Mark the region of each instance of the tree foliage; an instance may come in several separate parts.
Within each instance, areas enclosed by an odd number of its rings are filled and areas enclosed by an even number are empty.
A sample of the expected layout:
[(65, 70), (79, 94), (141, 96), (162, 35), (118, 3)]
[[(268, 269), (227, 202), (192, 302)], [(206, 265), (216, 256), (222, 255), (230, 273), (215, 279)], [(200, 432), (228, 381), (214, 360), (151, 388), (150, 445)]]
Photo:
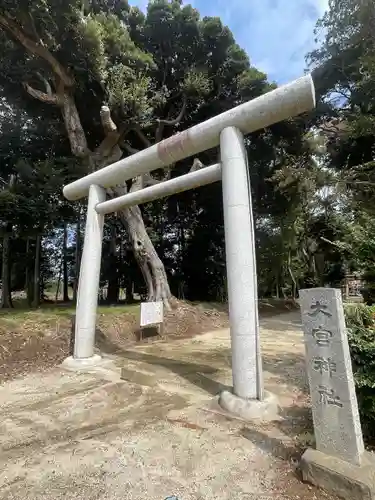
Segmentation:
[[(200, 17), (198, 10), (177, 0), (151, 0), (145, 13), (128, 5), (127, 0), (95, 1), (18, 0), (14, 2), (1, 0), (0, 9), (1, 88), (3, 92), (0, 154), (2, 158), (0, 204), (2, 228), (11, 228), (11, 246), (24, 256), (28, 239), (43, 235), (42, 253), (55, 277), (59, 275), (62, 256), (66, 254), (69, 283), (77, 276), (84, 213), (82, 205), (65, 203), (61, 195), (62, 185), (91, 171), (131, 154), (274, 88), (264, 73), (258, 71), (218, 17)], [(319, 97), (317, 111), (309, 116), (287, 121), (254, 133), (246, 139), (256, 226), (259, 292), (263, 296), (297, 295), (300, 287), (330, 284), (337, 286), (347, 270), (365, 272), (371, 265), (368, 235), (373, 204), (374, 118), (374, 7), (369, 1), (331, 1), (329, 10), (317, 25), (317, 49), (308, 56)], [(119, 218), (107, 217), (101, 283), (111, 290), (112, 301), (117, 299), (120, 287), (127, 288), (129, 300), (135, 291), (168, 302), (172, 294), (180, 298), (226, 300), (224, 233), (220, 183), (122, 212)], [(116, 190), (117, 194), (133, 191), (218, 161), (217, 149), (130, 181)], [(68, 250), (61, 252), (63, 226), (69, 228)], [(25, 266), (17, 274), (26, 273)]]

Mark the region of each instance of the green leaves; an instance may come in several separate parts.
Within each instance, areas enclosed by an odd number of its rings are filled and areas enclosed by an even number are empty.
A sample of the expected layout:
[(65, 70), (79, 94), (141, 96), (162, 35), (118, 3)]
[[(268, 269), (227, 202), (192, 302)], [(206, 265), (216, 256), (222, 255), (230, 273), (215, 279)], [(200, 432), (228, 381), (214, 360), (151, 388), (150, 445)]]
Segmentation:
[(153, 113), (153, 107), (150, 100), (151, 82), (150, 76), (142, 75), (137, 75), (135, 71), (122, 64), (119, 64), (109, 69), (107, 83), (108, 104), (114, 110), (118, 110), (125, 119), (132, 121), (143, 123), (150, 119)]
[(196, 70), (195, 68), (188, 69), (188, 71), (184, 79), (181, 84), (181, 88), (183, 92), (187, 95), (191, 97), (199, 97), (203, 98), (204, 96), (208, 95), (212, 88), (212, 84), (206, 72)]
[(350, 353), (352, 361), (361, 421), (365, 437), (371, 444), (375, 444), (375, 431), (374, 427), (375, 421), (375, 322), (375, 308), (367, 306), (363, 304), (352, 304), (345, 306), (345, 313), (346, 323), (348, 330), (348, 338), (350, 349)]

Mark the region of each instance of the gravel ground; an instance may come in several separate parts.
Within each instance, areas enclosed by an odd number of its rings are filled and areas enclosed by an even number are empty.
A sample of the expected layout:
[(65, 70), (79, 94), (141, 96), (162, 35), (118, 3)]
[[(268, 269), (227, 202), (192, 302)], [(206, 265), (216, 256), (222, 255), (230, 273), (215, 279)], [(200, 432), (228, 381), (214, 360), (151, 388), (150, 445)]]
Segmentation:
[[(308, 500), (332, 498), (300, 481), (296, 467), (303, 448), (311, 437), (311, 422), (304, 370), (303, 348), (298, 315), (288, 314), (262, 320), (262, 344), (266, 388), (278, 395), (281, 407), (280, 419), (268, 425), (250, 424), (224, 415), (217, 406), (215, 396), (231, 382), (229, 332), (224, 330), (177, 340), (160, 339), (148, 344), (134, 345), (111, 352), (111, 346), (103, 342), (103, 350), (108, 352), (102, 365), (86, 373), (71, 372), (58, 367), (7, 382), (0, 386), (1, 429), (0, 434), (0, 499), (35, 500), (43, 499), (90, 500), (145, 499), (162, 500), (169, 495), (177, 495), (180, 500), (298, 500)], [(120, 370), (124, 369), (124, 379), (120, 378)]]

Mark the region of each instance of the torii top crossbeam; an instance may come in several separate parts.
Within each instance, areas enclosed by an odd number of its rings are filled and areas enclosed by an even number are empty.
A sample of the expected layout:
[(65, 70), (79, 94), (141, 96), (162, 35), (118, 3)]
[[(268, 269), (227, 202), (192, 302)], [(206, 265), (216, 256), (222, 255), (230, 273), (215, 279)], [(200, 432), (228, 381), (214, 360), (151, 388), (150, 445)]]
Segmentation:
[(160, 142), (148, 148), (66, 185), (63, 192), (65, 197), (70, 200), (77, 200), (87, 195), (90, 185), (96, 185), (106, 188), (119, 184), (138, 175), (144, 174), (156, 169), (164, 167), (188, 157), (217, 146), (220, 140), (220, 132), (227, 127), (236, 127), (245, 135), (315, 108), (315, 94), (313, 81), (311, 75), (307, 75), (295, 81), (236, 107)]

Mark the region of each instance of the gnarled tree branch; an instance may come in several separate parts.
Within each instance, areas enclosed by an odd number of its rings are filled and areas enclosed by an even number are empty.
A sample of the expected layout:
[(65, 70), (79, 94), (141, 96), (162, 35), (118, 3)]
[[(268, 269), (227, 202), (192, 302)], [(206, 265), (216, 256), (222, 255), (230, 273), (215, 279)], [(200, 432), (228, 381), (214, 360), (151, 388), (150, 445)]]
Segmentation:
[(180, 123), (183, 118), (184, 117), (187, 105), (187, 98), (185, 94), (183, 96), (183, 103), (180, 112), (176, 118), (171, 120), (165, 119), (159, 119), (156, 121), (160, 124), (171, 126), (174, 126)]
[(35, 89), (28, 84), (24, 82), (24, 87), (30, 96), (42, 102), (50, 104), (54, 104), (57, 105), (58, 103), (58, 99), (57, 95), (51, 93), (51, 94), (43, 92), (39, 90)]
[(18, 24), (6, 15), (0, 15), (0, 26), (13, 35), (14, 38), (25, 47), (28, 52), (40, 57), (49, 63), (52, 70), (55, 74), (63, 83), (67, 87), (72, 87), (74, 83), (73, 79), (66, 71), (63, 67), (45, 46), (41, 42), (40, 40), (36, 41), (27, 36)]
[(145, 136), (139, 125), (137, 125), (133, 127), (133, 128), (144, 145), (146, 147), (150, 147), (152, 144), (150, 140)]
[(106, 159), (106, 164), (116, 161), (121, 158), (122, 154), (119, 143), (123, 131), (118, 129), (111, 116), (110, 110), (108, 106), (102, 106), (100, 112), (101, 122), (105, 133), (105, 137), (98, 147), (95, 149), (94, 154), (98, 159), (99, 163), (103, 163), (103, 159)]
[(196, 157), (193, 161), (193, 164), (189, 171), (189, 173), (194, 172), (198, 170), (199, 170), (204, 167), (203, 163), (197, 158)]
[(31, 28), (34, 36), (42, 46), (44, 43), (37, 30), (36, 27), (35, 21), (31, 12), (28, 12), (27, 14), (30, 21)]
[(105, 133), (107, 134), (112, 132), (117, 131), (117, 127), (113, 120), (112, 119), (110, 110), (108, 106), (102, 106), (100, 112), (101, 122)]
[(159, 124), (156, 130), (155, 135), (155, 143), (156, 143), (160, 142), (163, 138), (164, 128), (165, 127), (164, 123), (160, 123), (159, 121)]
[(40, 80), (44, 83), (46, 90), (47, 95), (52, 96), (53, 94), (51, 86), (48, 80), (46, 78), (45, 79), (41, 73), (38, 72), (36, 73)]
[(130, 155), (131, 153), (131, 155), (136, 153), (139, 152), (139, 149), (133, 147), (128, 143), (124, 141), (123, 140), (120, 144), (120, 146), (124, 148)]
[[(170, 179), (171, 169), (172, 168), (168, 168), (166, 174), (162, 179), (155, 179), (150, 173), (146, 174), (143, 175), (143, 187), (146, 187), (155, 185)], [(191, 173), (196, 171), (199, 170), (204, 167), (204, 166), (201, 161), (197, 158), (195, 158), (191, 167), (188, 173)]]
[(183, 94), (183, 103), (180, 112), (176, 118), (171, 120), (165, 119), (157, 119), (158, 126), (156, 130), (155, 137), (155, 142), (157, 143), (161, 141), (163, 137), (163, 134), (165, 126), (174, 126), (179, 124), (183, 118), (185, 114), (187, 105), (187, 98), (185, 94)]

